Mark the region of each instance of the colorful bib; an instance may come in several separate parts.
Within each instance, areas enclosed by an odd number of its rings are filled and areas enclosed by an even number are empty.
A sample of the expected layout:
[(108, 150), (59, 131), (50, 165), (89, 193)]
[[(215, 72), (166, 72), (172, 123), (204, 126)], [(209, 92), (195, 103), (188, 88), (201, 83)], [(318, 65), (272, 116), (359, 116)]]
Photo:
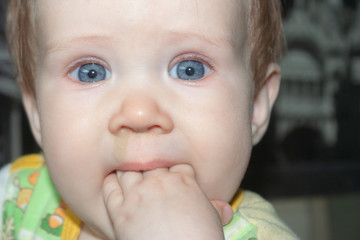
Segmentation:
[(77, 239), (80, 232), (81, 222), (71, 211), (61, 199), (54, 186), (49, 175), (47, 168), (41, 155), (29, 155), (16, 160), (11, 167), (10, 178), (6, 188), (6, 192), (3, 210), (3, 226), (1, 239), (6, 240), (12, 240), (17, 239), (26, 240), (30, 239), (43, 240), (56, 240), (67, 239), (65, 240)]

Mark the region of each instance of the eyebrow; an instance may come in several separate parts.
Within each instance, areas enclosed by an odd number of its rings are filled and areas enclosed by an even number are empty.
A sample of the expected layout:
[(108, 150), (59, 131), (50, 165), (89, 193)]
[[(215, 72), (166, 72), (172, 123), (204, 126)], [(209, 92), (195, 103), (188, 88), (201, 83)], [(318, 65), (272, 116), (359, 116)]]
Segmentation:
[(110, 36), (102, 35), (84, 35), (86, 36), (81, 36), (69, 39), (65, 39), (54, 41), (48, 44), (45, 48), (45, 53), (49, 53), (58, 51), (64, 49), (65, 49), (75, 44), (82, 44), (85, 42), (92, 44), (90, 43), (109, 43), (111, 42), (111, 38)]
[(222, 37), (218, 37), (214, 38), (208, 37), (203, 34), (192, 32), (178, 32), (169, 30), (165, 33), (172, 38), (179, 39), (179, 41), (183, 41), (183, 39), (197, 39), (208, 44), (215, 46), (219, 48), (227, 47), (228, 46), (233, 47), (235, 46), (234, 42), (230, 39)]

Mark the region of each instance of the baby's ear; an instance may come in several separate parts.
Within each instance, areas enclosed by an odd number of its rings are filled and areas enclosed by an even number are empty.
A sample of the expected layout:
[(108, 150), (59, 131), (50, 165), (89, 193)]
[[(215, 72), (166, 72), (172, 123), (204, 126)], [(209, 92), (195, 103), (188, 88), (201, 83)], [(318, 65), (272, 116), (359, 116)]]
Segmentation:
[(24, 106), (30, 125), (33, 135), (35, 139), (41, 148), (42, 141), (41, 137), (40, 122), (38, 107), (35, 99), (33, 95), (24, 91), (23, 92), (23, 102)]
[(253, 145), (257, 144), (261, 139), (265, 133), (269, 122), (272, 108), (275, 101), (277, 97), (279, 89), (281, 77), (281, 71), (279, 65), (274, 63), (272, 63), (268, 66), (265, 78), (265, 83), (256, 95), (254, 99), (253, 107), (252, 122), (252, 137)]

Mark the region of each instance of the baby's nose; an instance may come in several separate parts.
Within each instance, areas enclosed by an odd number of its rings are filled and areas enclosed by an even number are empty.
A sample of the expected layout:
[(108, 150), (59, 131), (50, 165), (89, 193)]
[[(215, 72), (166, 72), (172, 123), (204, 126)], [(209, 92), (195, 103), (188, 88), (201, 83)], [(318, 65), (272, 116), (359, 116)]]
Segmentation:
[(111, 133), (117, 135), (121, 131), (131, 131), (136, 133), (153, 132), (166, 133), (170, 132), (173, 128), (173, 122), (168, 112), (161, 108), (159, 103), (157, 102), (156, 98), (149, 96), (144, 93), (139, 92), (134, 94), (129, 95), (124, 98), (120, 108), (113, 114), (110, 120), (109, 125), (109, 129)]

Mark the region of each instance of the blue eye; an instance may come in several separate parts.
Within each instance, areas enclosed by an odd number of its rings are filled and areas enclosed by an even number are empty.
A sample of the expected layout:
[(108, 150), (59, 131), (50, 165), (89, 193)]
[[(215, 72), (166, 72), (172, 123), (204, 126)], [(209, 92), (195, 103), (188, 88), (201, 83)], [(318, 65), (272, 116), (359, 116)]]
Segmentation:
[(82, 82), (88, 83), (92, 83), (104, 80), (110, 78), (111, 74), (105, 67), (99, 64), (95, 63), (87, 63), (76, 68), (70, 75), (72, 77)]
[(198, 61), (194, 60), (186, 60), (180, 62), (170, 69), (169, 73), (170, 77), (178, 79), (187, 80), (197, 80), (202, 78), (210, 71), (209, 67), (202, 63)]

